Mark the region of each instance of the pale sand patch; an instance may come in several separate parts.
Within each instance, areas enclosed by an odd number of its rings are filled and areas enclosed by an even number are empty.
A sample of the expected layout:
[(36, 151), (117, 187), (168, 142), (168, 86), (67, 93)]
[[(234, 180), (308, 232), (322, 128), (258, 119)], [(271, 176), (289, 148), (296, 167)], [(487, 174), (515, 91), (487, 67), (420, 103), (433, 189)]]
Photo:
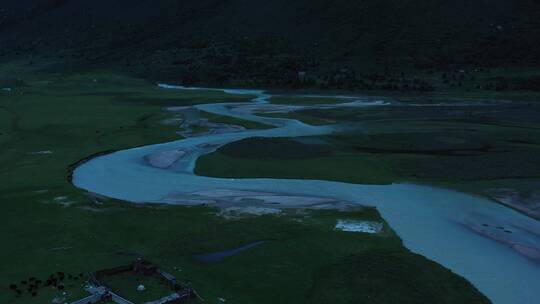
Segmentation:
[(513, 247), (512, 248), (521, 254), (529, 258), (537, 260), (540, 260), (540, 250), (536, 248), (531, 247), (519, 244), (515, 244), (511, 246)]
[(277, 195), (272, 193), (267, 192), (245, 191), (240, 190), (218, 189), (212, 189), (214, 190), (209, 190), (193, 192), (191, 194), (193, 195), (209, 197), (217, 198), (226, 197), (251, 196), (264, 195)]
[(212, 189), (214, 190), (200, 191), (194, 192), (187, 194), (172, 194), (165, 197), (168, 199), (175, 199), (179, 201), (188, 198), (199, 200), (215, 200), (220, 204), (216, 205), (221, 208), (242, 206), (243, 207), (250, 206), (276, 208), (282, 209), (287, 208), (332, 209), (346, 209), (350, 207), (351, 203), (326, 197), (293, 195), (282, 193), (263, 192), (244, 190)]
[(525, 195), (513, 189), (501, 188), (486, 189), (486, 193), (493, 199), (503, 204), (510, 206), (523, 212), (530, 216), (535, 218), (540, 219), (540, 191), (536, 191), (529, 194), (530, 195)]
[(282, 193), (263, 192), (244, 190), (213, 189), (188, 193), (174, 192), (167, 195), (162, 198), (163, 202), (187, 205), (202, 205), (200, 204), (215, 206), (223, 209), (231, 207), (247, 207), (251, 206), (256, 207), (275, 209), (305, 208), (312, 209), (329, 209), (348, 210), (354, 206), (351, 202), (337, 200), (333, 198), (312, 196), (301, 196)]
[(349, 232), (360, 232), (364, 233), (375, 234), (381, 232), (382, 228), (383, 228), (383, 224), (379, 222), (366, 221), (348, 220), (343, 220), (339, 219), (334, 229)]
[(486, 217), (482, 217), (472, 217), (465, 219), (463, 223), (466, 227), (479, 234), (493, 240), (506, 245), (525, 257), (535, 260), (540, 260), (540, 247), (534, 240), (539, 236), (539, 231), (525, 224), (518, 222), (506, 222)]
[(143, 158), (147, 163), (153, 167), (162, 169), (166, 169), (170, 167), (181, 158), (186, 155), (186, 152), (181, 150), (173, 150), (169, 151), (165, 151), (153, 154), (147, 155)]

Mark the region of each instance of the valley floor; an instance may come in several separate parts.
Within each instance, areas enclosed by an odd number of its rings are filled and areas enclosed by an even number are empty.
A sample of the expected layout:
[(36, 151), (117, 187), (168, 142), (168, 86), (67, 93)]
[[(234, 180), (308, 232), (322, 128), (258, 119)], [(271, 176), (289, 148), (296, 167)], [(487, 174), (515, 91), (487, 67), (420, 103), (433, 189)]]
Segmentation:
[[(76, 299), (82, 294), (81, 281), (67, 282), (64, 292), (51, 288), (42, 288), (35, 297), (26, 292), (19, 296), (7, 287), (32, 277), (45, 278), (54, 272), (81, 273), (125, 263), (143, 255), (192, 285), (207, 301), (214, 302), (220, 297), (235, 303), (430, 303), (481, 303), (489, 301), (465, 280), (441, 266), (407, 250), (399, 238), (374, 209), (361, 207), (349, 212), (325, 210), (316, 211), (288, 210), (278, 214), (225, 216), (215, 208), (133, 204), (93, 195), (72, 186), (67, 179), (69, 165), (95, 153), (165, 142), (183, 138), (177, 120), (185, 118), (162, 108), (203, 103), (250, 100), (249, 96), (236, 96), (213, 91), (164, 91), (147, 82), (108, 72), (76, 75), (41, 71), (12, 63), (2, 66), (2, 77), (9, 78), (15, 73), (25, 83), (0, 90), (0, 173), (1, 232), (6, 245), (1, 254), (0, 303), (45, 303), (55, 298)], [(429, 111), (430, 119), (417, 117), (426, 113), (406, 112), (397, 107), (384, 118), (368, 111), (349, 112), (312, 110), (293, 114), (306, 121), (367, 122), (344, 127), (344, 133), (304, 141), (281, 139), (270, 140), (250, 139), (227, 146), (204, 158), (198, 163), (197, 172), (216, 176), (243, 177), (317, 178), (362, 183), (391, 183), (397, 181), (437, 183), (496, 197), (488, 189), (510, 188), (525, 198), (535, 197), (534, 190), (538, 182), (537, 127), (534, 112), (527, 114), (513, 107), (501, 114), (480, 106), (470, 114), (456, 107), (450, 119), (440, 110)], [(262, 240), (266, 243), (214, 264), (200, 263), (193, 256), (233, 248)], [(375, 234), (335, 231), (335, 225), (340, 219), (383, 223), (382, 232)], [(240, 125), (245, 128), (266, 128), (249, 122), (198, 113), (210, 122)], [(354, 127), (369, 130), (371, 135), (354, 135)], [(269, 146), (278, 147), (272, 155), (267, 155)], [(509, 121), (505, 115), (519, 117), (519, 121)], [(456, 121), (463, 115), (469, 115), (466, 121)]]

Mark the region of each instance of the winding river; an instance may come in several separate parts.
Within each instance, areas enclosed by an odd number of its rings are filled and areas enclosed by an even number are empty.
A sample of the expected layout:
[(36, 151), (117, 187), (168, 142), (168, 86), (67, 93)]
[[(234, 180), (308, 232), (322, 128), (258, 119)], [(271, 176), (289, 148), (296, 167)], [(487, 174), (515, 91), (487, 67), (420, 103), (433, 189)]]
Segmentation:
[[(245, 198), (256, 198), (260, 201), (269, 200), (268, 205), (285, 208), (296, 207), (325, 207), (342, 204), (358, 204), (375, 206), (383, 217), (402, 239), (408, 249), (439, 263), (466, 278), (495, 303), (511, 303), (516, 304), (539, 303), (540, 277), (540, 260), (534, 257), (535, 252), (540, 252), (540, 223), (513, 210), (483, 198), (439, 188), (413, 184), (363, 185), (316, 180), (272, 179), (226, 179), (197, 176), (193, 173), (196, 161), (202, 155), (213, 152), (222, 145), (251, 137), (293, 137), (330, 134), (335, 128), (331, 126), (312, 126), (293, 119), (282, 119), (257, 116), (255, 112), (269, 107), (268, 102), (271, 95), (262, 91), (246, 90), (222, 90), (226, 93), (256, 95), (252, 103), (220, 103), (196, 105), (197, 109), (209, 112), (258, 122), (275, 126), (265, 130), (247, 130), (240, 132), (208, 135), (121, 151), (95, 158), (79, 166), (73, 173), (73, 183), (78, 187), (99, 194), (136, 203), (205, 204), (225, 205), (243, 202)], [(159, 154), (167, 151), (182, 151), (183, 157), (167, 168), (155, 168), (144, 161), (146, 156)], [(328, 105), (328, 107), (347, 106), (384, 107), (386, 102), (355, 99), (344, 105)], [(197, 89), (161, 85), (162, 89)]]

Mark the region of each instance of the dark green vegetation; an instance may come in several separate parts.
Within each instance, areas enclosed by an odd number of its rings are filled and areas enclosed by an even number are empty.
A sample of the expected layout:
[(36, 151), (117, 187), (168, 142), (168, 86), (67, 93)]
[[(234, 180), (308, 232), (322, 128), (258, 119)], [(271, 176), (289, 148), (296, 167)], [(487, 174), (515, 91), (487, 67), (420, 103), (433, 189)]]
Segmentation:
[(201, 115), (202, 117), (207, 119), (212, 122), (228, 124), (241, 126), (246, 128), (249, 129), (265, 129), (270, 128), (270, 126), (260, 123), (245, 120), (232, 117), (219, 115), (207, 112), (203, 112)]
[[(394, 303), (393, 292), (399, 290), (404, 301), (428, 300), (439, 303), (487, 303), (487, 299), (463, 279), (438, 265), (407, 251), (390, 227), (385, 226), (383, 233), (376, 235), (333, 231), (337, 219), (382, 220), (375, 209), (361, 209), (347, 213), (332, 211), (302, 212), (290, 211), (281, 216), (248, 217), (229, 221), (214, 214), (218, 211), (209, 208), (132, 204), (92, 196), (72, 186), (67, 180), (67, 167), (78, 160), (94, 153), (177, 139), (175, 127), (157, 123), (169, 115), (161, 110), (162, 102), (143, 102), (148, 96), (158, 101), (175, 99), (179, 105), (225, 99), (220, 93), (161, 91), (143, 81), (106, 73), (76, 76), (53, 75), (30, 71), (21, 76), (29, 85), (10, 92), (0, 92), (0, 189), (2, 250), (0, 254), (0, 302), (12, 304), (50, 303), (61, 291), (51, 288), (42, 289), (34, 298), (28, 292), (18, 297), (8, 286), (33, 276), (42, 280), (53, 272), (82, 273), (129, 263), (136, 257), (143, 256), (190, 284), (211, 304), (221, 297), (235, 303), (310, 303), (332, 298), (332, 303), (349, 303), (350, 298), (375, 299), (369, 303)], [(197, 263), (191, 256), (232, 248), (258, 240), (268, 240), (264, 244), (214, 264)], [(64, 288), (68, 291), (67, 302), (83, 294), (78, 283), (71, 283)], [(336, 289), (332, 288), (341, 280), (351, 282)], [(49, 149), (53, 154), (28, 154)], [(344, 274), (340, 270), (345, 267), (350, 271)]]
[(296, 139), (248, 139), (227, 145), (216, 152), (200, 159), (197, 168), (198, 174), (231, 177), (254, 177), (258, 176), (288, 178), (306, 178), (343, 181), (347, 182), (384, 184), (396, 182), (416, 182), (437, 184), (482, 194), (489, 188), (514, 188), (526, 196), (533, 190), (538, 189), (540, 181), (540, 107), (534, 103), (513, 103), (506, 104), (467, 106), (433, 106), (416, 107), (395, 105), (382, 108), (369, 108), (322, 110), (306, 110), (287, 115), (301, 119), (309, 123), (334, 123), (343, 124), (343, 131), (329, 136), (322, 137), (322, 143), (305, 141), (300, 142)]
[[(425, 261), (418, 256), (411, 258), (405, 257), (399, 253), (384, 251), (376, 251), (366, 254), (353, 255), (321, 270), (315, 274), (315, 283), (311, 289), (311, 295), (312, 303), (412, 303), (477, 303), (475, 297), (465, 298), (461, 294), (457, 297), (450, 291), (459, 287), (453, 283), (441, 287), (437, 281), (446, 275), (444, 271), (425, 271)], [(388, 289), (387, 281), (401, 280), (400, 278), (410, 276), (410, 280), (405, 280), (399, 285), (394, 285)], [(372, 290), (377, 292), (366, 294), (345, 292), (350, 289), (365, 290)], [(442, 291), (449, 296), (441, 300), (438, 295)], [(418, 285), (418, 281), (427, 282), (428, 285)], [(357, 275), (360, 270), (364, 276)]]
[(348, 99), (343, 99), (328, 97), (296, 97), (292, 98), (287, 96), (275, 96), (271, 98), (271, 103), (278, 104), (304, 104), (308, 105), (319, 104), (332, 104), (348, 102), (353, 101)]
[[(234, 144), (224, 146), (220, 150), (223, 154), (236, 157), (251, 159), (260, 159), (262, 160), (270, 158), (283, 159), (297, 159), (330, 156), (332, 151), (331, 146), (319, 145), (310, 145), (301, 143), (297, 139), (279, 138), (274, 138), (270, 139), (264, 138), (250, 138), (237, 142)], [(270, 140), (271, 146), (267, 145)]]
[(24, 58), (30, 63), (40, 56), (60, 57), (65, 68), (83, 70), (92, 67), (114, 67), (144, 78), (202, 84), (268, 87), (312, 87), (360, 90), (420, 91), (463, 90), (483, 91), (540, 90), (540, 3), (535, 0), (456, 0), (409, 1), (401, 0), (254, 0), (250, 1), (236, 0), (117, 0), (113, 2), (105, 0), (3, 0), (0, 16), (0, 56), (4, 58)]

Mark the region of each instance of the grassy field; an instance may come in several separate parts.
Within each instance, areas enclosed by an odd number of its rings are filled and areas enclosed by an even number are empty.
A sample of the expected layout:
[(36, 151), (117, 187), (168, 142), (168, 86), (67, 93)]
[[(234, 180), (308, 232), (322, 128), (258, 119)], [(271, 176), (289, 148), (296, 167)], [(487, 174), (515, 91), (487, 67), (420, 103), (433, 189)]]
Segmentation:
[[(65, 282), (63, 290), (41, 286), (34, 297), (26, 291), (21, 281), (34, 277), (44, 280), (54, 273), (77, 274), (124, 264), (140, 256), (146, 257), (196, 289), (207, 302), (215, 303), (219, 297), (235, 303), (327, 303), (329, 298), (334, 303), (364, 302), (375, 303), (395, 303), (396, 299), (403, 303), (484, 303), (488, 301), (465, 280), (442, 267), (406, 250), (397, 235), (387, 225), (379, 235), (340, 232), (333, 230), (337, 219), (353, 219), (383, 221), (376, 210), (368, 208), (346, 213), (334, 211), (289, 211), (280, 216), (247, 217), (229, 220), (216, 215), (217, 211), (209, 208), (153, 205), (136, 205), (102, 198), (97, 200), (71, 185), (67, 179), (69, 165), (93, 153), (179, 139), (176, 127), (159, 124), (170, 114), (162, 111), (162, 106), (191, 104), (232, 98), (215, 92), (186, 92), (162, 91), (143, 81), (107, 73), (74, 76), (31, 70), (5, 68), (4, 78), (13, 77), (13, 71), (21, 73), (15, 77), (23, 79), (27, 86), (14, 88), (13, 92), (0, 92), (0, 201), (2, 205), (0, 233), (3, 237), (3, 249), (0, 253), (0, 302), (12, 304), (50, 303), (55, 296), (70, 301), (84, 295), (81, 288), (82, 280)], [(233, 248), (258, 240), (267, 240), (264, 244), (214, 264), (196, 262), (193, 255)], [(9, 288), (12, 283), (24, 291), (19, 296)]]
[(303, 97), (274, 96), (273, 96), (270, 101), (275, 104), (297, 104), (306, 105), (329, 104), (334, 104), (347, 102), (354, 101), (350, 99), (344, 99), (329, 97), (320, 96), (322, 97), (315, 96)]
[(202, 118), (205, 118), (212, 122), (228, 124), (241, 126), (247, 129), (267, 129), (272, 127), (261, 123), (259, 123), (245, 120), (232, 117), (215, 114), (207, 112), (202, 112), (201, 115)]

